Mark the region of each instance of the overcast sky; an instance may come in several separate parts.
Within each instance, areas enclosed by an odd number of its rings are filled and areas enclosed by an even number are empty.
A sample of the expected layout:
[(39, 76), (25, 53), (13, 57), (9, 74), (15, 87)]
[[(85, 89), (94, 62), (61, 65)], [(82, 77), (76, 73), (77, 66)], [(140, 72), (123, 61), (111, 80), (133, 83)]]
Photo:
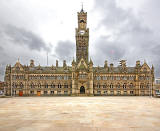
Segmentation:
[(156, 77), (160, 77), (160, 12), (160, 0), (0, 0), (0, 80), (3, 80), (5, 68), (6, 64), (15, 64), (19, 57), (21, 64), (29, 64), (30, 59), (35, 59), (35, 65), (41, 65), (46, 66), (47, 62), (47, 51), (49, 58), (49, 65), (54, 65), (57, 58), (62, 65), (63, 60), (66, 59), (69, 66), (75, 54), (75, 29), (77, 26), (77, 12), (81, 10), (81, 2), (84, 2), (84, 10), (88, 12), (88, 21), (87, 25), (90, 30), (89, 45), (89, 54), (93, 61), (95, 66), (99, 65), (103, 66), (105, 60), (108, 60), (108, 64), (113, 63), (117, 67), (119, 60), (123, 59), (127, 60), (127, 66), (135, 66), (136, 60), (140, 60), (142, 65), (145, 59), (149, 66), (154, 65), (155, 69)]

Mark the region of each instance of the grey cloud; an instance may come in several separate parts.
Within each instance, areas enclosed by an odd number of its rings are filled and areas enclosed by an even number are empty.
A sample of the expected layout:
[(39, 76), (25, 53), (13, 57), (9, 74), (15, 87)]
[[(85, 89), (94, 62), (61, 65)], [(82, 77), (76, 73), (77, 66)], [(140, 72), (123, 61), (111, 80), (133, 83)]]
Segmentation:
[[(0, 30), (1, 32), (0, 31), (1, 36), (7, 38), (6, 40), (7, 40), (12, 44), (24, 45), (28, 46), (31, 50), (35, 50), (40, 51), (42, 49), (46, 51), (50, 51), (50, 49), (42, 39), (43, 38), (41, 38), (37, 35), (30, 31), (23, 28), (19, 28), (15, 26), (9, 25), (7, 25), (3, 27), (3, 31), (2, 29)], [(2, 39), (1, 37), (0, 39)]]
[(73, 58), (75, 51), (76, 47), (75, 49), (75, 44), (73, 42), (66, 40), (68, 41), (59, 41), (56, 46), (55, 48), (55, 52), (54, 56), (58, 58), (60, 60), (66, 60), (70, 62), (71, 62), (71, 61)]
[[(144, 59), (148, 61), (149, 61), (150, 66), (151, 64), (155, 65), (156, 73), (156, 77), (160, 76), (159, 68), (160, 58), (158, 57), (160, 54), (160, 45), (159, 40), (160, 42), (160, 37), (156, 32), (155, 30), (145, 24), (137, 17), (136, 17), (131, 9), (123, 9), (117, 5), (116, 1), (114, 0), (104, 0), (98, 1), (100, 0), (95, 0), (95, 10), (100, 12), (101, 15), (102, 13), (102, 18), (103, 18), (99, 23), (99, 27), (105, 27), (107, 33), (107, 29), (111, 29), (116, 39), (115, 39), (111, 42), (107, 41), (106, 39), (102, 39), (102, 37), (98, 38), (100, 39), (95, 42), (95, 44), (98, 50), (96, 50), (95, 56), (100, 58), (104, 58), (101, 56), (106, 56), (107, 54), (108, 59), (110, 59), (114, 57), (121, 58), (121, 59), (126, 58), (128, 62), (128, 64), (133, 66), (133, 65), (137, 59), (144, 60)], [(111, 55), (109, 51), (114, 49), (116, 53)], [(152, 0), (152, 4), (154, 8), (156, 1), (154, 3)], [(156, 10), (155, 15), (157, 12), (157, 8)]]
[(116, 42), (112, 42), (107, 39), (107, 37), (105, 40), (105, 37), (100, 37), (96, 42), (95, 49), (96, 47), (96, 52), (97, 53), (93, 54), (93, 60), (95, 61), (95, 65), (102, 65), (104, 62), (104, 60), (107, 60), (111, 62), (117, 61), (121, 59), (122, 59), (125, 54), (125, 50), (124, 47), (120, 47), (119, 45), (123, 45), (117, 41), (117, 44)]

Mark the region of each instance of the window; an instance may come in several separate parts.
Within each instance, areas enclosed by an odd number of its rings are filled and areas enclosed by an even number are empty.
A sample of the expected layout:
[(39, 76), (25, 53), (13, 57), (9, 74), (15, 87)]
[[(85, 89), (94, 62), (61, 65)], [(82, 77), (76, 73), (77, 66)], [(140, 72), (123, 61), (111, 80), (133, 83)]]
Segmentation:
[(126, 89), (124, 92), (124, 95), (128, 94), (127, 93)]
[(118, 80), (120, 80), (120, 77), (118, 76), (115, 78)]
[(81, 79), (85, 79), (86, 78), (86, 74), (80, 74), (79, 77)]
[(107, 91), (104, 91), (104, 94), (107, 94)]
[(100, 84), (99, 85), (98, 83), (97, 88), (100, 88)]
[(30, 91), (30, 94), (34, 94), (34, 91)]
[(101, 77), (99, 76), (96, 77), (97, 80), (101, 80)]
[(107, 80), (107, 77), (105, 76), (102, 77), (103, 80)]
[(123, 80), (127, 80), (127, 75), (126, 77), (125, 75)]
[(13, 88), (17, 88), (17, 84), (15, 83), (12, 84)]
[(146, 86), (146, 88), (149, 88), (150, 86), (149, 82)]
[(64, 88), (68, 88), (68, 85), (66, 84), (65, 83)]
[(12, 91), (13, 95), (16, 95), (16, 90), (14, 90)]
[(142, 84), (140, 84), (140, 88), (143, 89), (144, 87), (144, 85)]
[(58, 84), (58, 88), (62, 88), (61, 84)]
[(113, 89), (113, 84), (110, 84), (110, 88)]
[(117, 92), (117, 95), (120, 95), (121, 93), (121, 91), (119, 89)]
[(114, 80), (114, 76), (111, 76), (111, 80)]
[(130, 88), (133, 88), (133, 83), (130, 83)]
[(20, 67), (17, 66), (16, 69), (18, 72), (20, 69)]
[(97, 91), (97, 94), (101, 94), (101, 91)]
[(134, 80), (134, 77), (133, 76), (129, 76), (129, 80)]
[(118, 82), (117, 87), (118, 88), (120, 88), (120, 84)]
[(123, 89), (126, 89), (126, 84), (124, 82), (123, 87)]
[(106, 85), (103, 85), (103, 88), (106, 88)]
[(20, 88), (23, 88), (23, 84), (21, 82), (20, 84)]
[(64, 80), (68, 80), (68, 76), (64, 76)]
[(144, 95), (146, 93), (143, 91), (141, 91), (141, 95)]
[(46, 91), (44, 91), (45, 96), (47, 94), (49, 93)]
[(54, 91), (51, 91), (51, 94), (54, 94)]
[(58, 91), (57, 94), (61, 94), (61, 91)]
[(46, 83), (45, 88), (48, 88), (48, 84), (47, 85)]
[(38, 87), (39, 88), (41, 88), (41, 84), (39, 82)]
[(68, 94), (68, 91), (64, 91), (64, 94)]
[(114, 91), (110, 91), (110, 94), (113, 95), (114, 95)]
[(62, 76), (57, 76), (57, 79), (60, 80), (62, 79)]
[(51, 88), (55, 88), (55, 85), (53, 84), (51, 84)]
[(34, 88), (34, 84), (32, 83), (31, 82), (30, 88)]
[(130, 94), (133, 95), (134, 93), (134, 91), (130, 91)]

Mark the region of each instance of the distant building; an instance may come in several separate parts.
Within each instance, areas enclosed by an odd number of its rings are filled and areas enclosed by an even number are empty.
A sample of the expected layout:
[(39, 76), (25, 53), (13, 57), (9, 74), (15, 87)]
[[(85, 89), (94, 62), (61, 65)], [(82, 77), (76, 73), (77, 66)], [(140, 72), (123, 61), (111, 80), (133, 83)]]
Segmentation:
[(93, 66), (93, 63), (91, 59), (89, 59), (89, 28), (87, 28), (87, 13), (82, 9), (78, 14), (78, 28), (76, 28), (76, 32), (75, 36), (76, 40), (76, 60), (73, 59), (71, 66), (67, 66), (65, 59), (61, 68), (56, 60), (56, 66), (50, 66), (44, 67), (40, 66), (35, 66), (34, 61), (35, 60), (31, 60), (29, 66), (23, 65), (18, 61), (16, 63), (12, 68), (11, 64), (6, 66), (5, 76), (5, 80), (7, 88), (7, 95), (26, 96), (54, 96), (58, 95), (79, 96), (122, 96), (126, 95), (131, 96), (147, 96), (153, 94), (154, 72), (154, 67), (149, 67), (145, 61), (142, 65), (139, 60), (138, 62), (137, 60), (135, 66), (131, 67), (127, 67), (125, 60), (121, 60), (119, 66), (115, 67), (111, 62), (109, 66), (107, 60), (104, 63), (104, 67), (96, 66), (98, 67)]
[(156, 78), (155, 80), (154, 91), (154, 96), (159, 97), (160, 97), (160, 78)]
[(159, 84), (160, 86), (160, 78), (156, 78), (155, 80), (155, 84)]
[(0, 95), (4, 94), (5, 88), (4, 90), (5, 86), (5, 83), (0, 81)]

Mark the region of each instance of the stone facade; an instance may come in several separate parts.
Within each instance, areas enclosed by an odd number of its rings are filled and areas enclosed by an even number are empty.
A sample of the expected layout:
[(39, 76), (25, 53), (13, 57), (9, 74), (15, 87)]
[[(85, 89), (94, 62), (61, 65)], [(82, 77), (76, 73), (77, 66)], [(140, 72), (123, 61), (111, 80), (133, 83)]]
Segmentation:
[(31, 60), (29, 66), (23, 65), (18, 61), (16, 63), (12, 68), (11, 64), (6, 66), (5, 78), (6, 86), (8, 87), (6, 93), (7, 95), (24, 96), (60, 96), (64, 95), (69, 96), (98, 96), (96, 95), (105, 96), (125, 96), (123, 95), (136, 96), (149, 95), (153, 94), (154, 74), (154, 67), (149, 67), (145, 61), (142, 65), (138, 60), (135, 65), (136, 66), (130, 67), (126, 67), (126, 60), (121, 60), (119, 66), (115, 67), (112, 63), (109, 66), (107, 60), (104, 63), (103, 67), (97, 66), (99, 67), (94, 67), (91, 58), (89, 61), (89, 30), (87, 27), (87, 12), (84, 12), (83, 9), (78, 13), (78, 28), (76, 28), (76, 60), (73, 59), (71, 66), (67, 66), (65, 59), (61, 68), (56, 60), (56, 66), (48, 66), (44, 67), (40, 66), (34, 66), (34, 60)]

